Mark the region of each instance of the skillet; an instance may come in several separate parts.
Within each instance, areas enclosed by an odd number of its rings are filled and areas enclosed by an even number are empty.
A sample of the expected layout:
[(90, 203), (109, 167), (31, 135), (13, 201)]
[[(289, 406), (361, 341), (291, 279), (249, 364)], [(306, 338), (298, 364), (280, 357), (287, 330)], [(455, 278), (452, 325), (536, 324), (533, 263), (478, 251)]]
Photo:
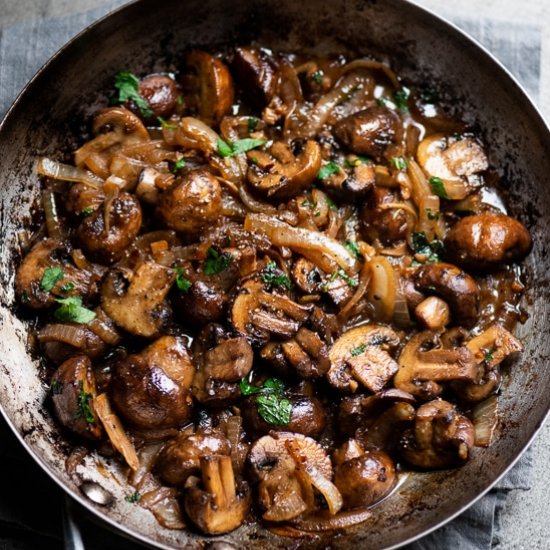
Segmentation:
[[(470, 462), (458, 470), (411, 475), (397, 493), (379, 505), (373, 518), (359, 529), (333, 538), (332, 548), (368, 547), (373, 549), (397, 546), (430, 531), (460, 512), (490, 488), (518, 458), (542, 423), (550, 405), (550, 396), (542, 383), (550, 373), (548, 305), (549, 261), (545, 243), (549, 233), (550, 197), (545, 188), (550, 166), (550, 141), (547, 128), (530, 101), (501, 66), (459, 31), (418, 7), (401, 0), (357, 2), (341, 0), (331, 2), (278, 0), (229, 3), (218, 0), (166, 1), (138, 0), (96, 23), (65, 47), (31, 82), (0, 126), (0, 225), (2, 229), (0, 283), (0, 402), (7, 420), (35, 460), (74, 497), (105, 520), (143, 541), (163, 547), (199, 548), (203, 537), (162, 529), (148, 512), (126, 502), (123, 497), (132, 492), (88, 457), (71, 478), (64, 465), (70, 448), (43, 406), (46, 390), (38, 375), (37, 360), (27, 352), (28, 326), (16, 317), (13, 293), (14, 268), (20, 257), (17, 234), (31, 222), (38, 195), (38, 181), (32, 170), (36, 156), (52, 155), (66, 147), (68, 136), (76, 132), (72, 122), (81, 120), (92, 109), (94, 100), (112, 85), (112, 76), (124, 67), (141, 74), (178, 64), (182, 52), (191, 46), (218, 48), (256, 40), (274, 48), (332, 53), (351, 50), (357, 53), (381, 52), (388, 54), (399, 74), (417, 81), (438, 81), (456, 99), (466, 120), (480, 128), (493, 164), (500, 167), (513, 213), (529, 227), (536, 246), (527, 261), (530, 290), (527, 297), (530, 319), (517, 330), (527, 347), (521, 357), (507, 365), (509, 375), (499, 398), (502, 420), (497, 441), (488, 449), (478, 449)], [(239, 548), (293, 546), (293, 542), (257, 528), (244, 527), (222, 539), (235, 542)], [(307, 547), (326, 547), (327, 539), (307, 542)], [(88, 496), (106, 502), (99, 495), (112, 495), (107, 505), (96, 504)], [(103, 486), (105, 493), (89, 490)]]

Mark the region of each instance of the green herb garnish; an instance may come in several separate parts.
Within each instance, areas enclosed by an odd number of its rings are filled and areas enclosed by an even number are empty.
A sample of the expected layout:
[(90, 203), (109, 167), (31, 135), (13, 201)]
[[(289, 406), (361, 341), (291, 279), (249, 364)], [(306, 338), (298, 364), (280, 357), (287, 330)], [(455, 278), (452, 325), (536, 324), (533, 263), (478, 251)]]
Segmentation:
[(331, 209), (335, 211), (339, 210), (338, 209), (337, 205), (334, 202), (330, 197), (327, 197), (326, 200), (329, 207)]
[(174, 163), (174, 166), (171, 172), (175, 174), (180, 170), (186, 165), (186, 161), (182, 158), (181, 158)]
[(82, 306), (82, 298), (78, 296), (71, 296), (73, 297), (61, 298), (56, 298), (56, 302), (62, 305), (54, 312), (55, 319), (66, 322), (73, 322), (83, 324), (88, 324), (97, 316), (94, 312)]
[(129, 100), (133, 101), (139, 109), (141, 113), (144, 117), (148, 117), (154, 115), (148, 103), (139, 93), (139, 80), (137, 76), (128, 71), (122, 71), (115, 76), (115, 87), (118, 91), (118, 102), (123, 103)]
[(443, 242), (437, 239), (435, 239), (429, 242), (424, 232), (414, 232), (412, 235), (412, 248), (415, 254), (426, 257), (426, 262), (439, 262), (444, 254), (444, 249)]
[(65, 294), (69, 293), (70, 292), (75, 289), (75, 285), (71, 282), (69, 282), (61, 286), (60, 290)]
[(356, 242), (350, 240), (346, 240), (344, 244), (344, 247), (353, 255), (358, 259), (361, 255), (359, 248)]
[(226, 254), (221, 254), (217, 251), (214, 248), (210, 247), (207, 252), (207, 256), (206, 260), (204, 264), (203, 270), (206, 275), (212, 275), (217, 274), (223, 271), (230, 265), (231, 261), (231, 257)]
[(95, 417), (93, 412), (90, 406), (90, 400), (93, 399), (93, 395), (89, 392), (85, 392), (83, 388), (83, 382), (79, 379), (78, 385), (79, 389), (79, 393), (77, 399), (77, 410), (75, 418), (84, 418), (88, 424), (95, 424)]
[(323, 290), (326, 291), (329, 289), (329, 284), (334, 281), (338, 278), (342, 279), (348, 286), (353, 287), (358, 287), (358, 282), (347, 274), (343, 269), (339, 269), (332, 273), (329, 279), (323, 286)]
[(188, 292), (192, 285), (192, 282), (185, 277), (186, 273), (184, 269), (180, 266), (175, 266), (176, 278), (176, 283), (177, 287), (181, 292), (186, 293)]
[(166, 129), (175, 130), (177, 129), (177, 125), (170, 123), (161, 117), (157, 117), (157, 119), (160, 124), (162, 128)]
[(141, 498), (141, 494), (137, 491), (136, 491), (130, 495), (125, 496), (124, 499), (126, 501), (133, 504), (133, 503), (137, 503), (140, 499)]
[(339, 165), (331, 161), (324, 166), (320, 169), (317, 175), (317, 179), (322, 180), (326, 179), (331, 176), (339, 172), (340, 168)]
[(61, 381), (55, 379), (51, 381), (50, 388), (50, 393), (53, 395), (58, 395), (62, 393), (64, 385)]
[(444, 183), (442, 179), (436, 176), (434, 176), (429, 178), (429, 183), (433, 192), (441, 198), (448, 199), (448, 195), (446, 191)]
[(181, 95), (177, 97), (176, 102), (178, 105), (182, 105), (184, 104), (184, 100), (183, 95), (182, 97)]
[(350, 353), (352, 357), (356, 357), (360, 355), (365, 352), (366, 348), (366, 344), (364, 343), (363, 343), (358, 346), (352, 348), (350, 352)]
[(410, 89), (406, 87), (402, 87), (402, 88), (396, 91), (394, 95), (394, 101), (397, 107), (403, 111), (408, 111), (408, 99), (410, 95)]
[(86, 207), (88, 208), (83, 209), (80, 214), (84, 217), (87, 217), (93, 214), (94, 213), (94, 209), (90, 207)]
[(496, 350), (492, 348), (491, 349), (485, 350), (484, 356), (484, 360), (486, 363), (490, 363), (493, 361), (494, 357), (494, 353)]
[(435, 212), (429, 208), (427, 210), (427, 218), (430, 220), (439, 220), (440, 216), (440, 212), (436, 211)]
[(383, 96), (380, 97), (376, 99), (379, 106), (386, 107), (390, 107), (392, 106), (392, 102), (387, 98)]
[(258, 118), (253, 116), (249, 116), (247, 124), (248, 132), (251, 133), (255, 131), (259, 122)]
[(40, 289), (44, 292), (49, 292), (53, 289), (57, 282), (64, 278), (64, 271), (59, 267), (52, 267), (50, 268), (46, 268), (43, 274), (42, 278), (40, 282)]
[(316, 204), (318, 203), (307, 200), (304, 200), (301, 204), (301, 206), (308, 208), (314, 208), (318, 205)]
[(254, 149), (263, 146), (266, 142), (265, 140), (249, 138), (240, 139), (234, 142), (229, 143), (218, 137), (217, 146), (217, 151), (223, 158), (228, 157)]
[(408, 165), (408, 161), (406, 158), (402, 157), (391, 157), (390, 161), (396, 169), (401, 170), (399, 171), (404, 171), (406, 170)]
[(290, 421), (292, 410), (292, 405), (290, 401), (284, 397), (285, 385), (279, 378), (270, 378), (265, 380), (260, 387), (253, 386), (245, 379), (241, 380), (239, 387), (242, 395), (256, 395), (255, 400), (259, 415), (267, 422), (273, 425), (287, 425)]
[(285, 288), (289, 290), (292, 288), (292, 283), (287, 275), (286, 275), (279, 269), (274, 261), (270, 261), (267, 265), (262, 271), (260, 276), (263, 282), (267, 285), (274, 287), (278, 286)]
[(316, 70), (311, 76), (311, 77), (318, 85), (322, 85), (324, 76), (324, 72), (321, 70)]

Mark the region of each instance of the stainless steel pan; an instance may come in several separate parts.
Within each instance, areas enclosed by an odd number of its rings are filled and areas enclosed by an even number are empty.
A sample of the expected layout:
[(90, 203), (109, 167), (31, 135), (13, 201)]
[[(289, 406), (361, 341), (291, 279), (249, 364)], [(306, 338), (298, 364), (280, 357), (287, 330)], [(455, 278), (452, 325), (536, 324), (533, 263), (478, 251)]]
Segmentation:
[[(30, 223), (38, 194), (38, 181), (32, 166), (37, 156), (62, 150), (72, 131), (69, 124), (80, 118), (101, 92), (111, 86), (113, 75), (124, 67), (137, 72), (177, 65), (183, 51), (191, 46), (222, 47), (255, 40), (278, 49), (332, 52), (351, 50), (357, 53), (382, 52), (390, 55), (400, 74), (416, 79), (441, 81), (457, 100), (467, 120), (478, 125), (487, 143), (493, 165), (501, 167), (513, 211), (530, 227), (536, 245), (528, 261), (530, 319), (518, 330), (527, 347), (523, 355), (504, 370), (510, 372), (499, 399), (502, 421), (498, 440), (488, 449), (478, 449), (467, 466), (452, 471), (411, 475), (398, 492), (377, 507), (376, 515), (361, 528), (332, 538), (331, 548), (384, 548), (400, 545), (430, 531), (459, 513), (489, 489), (513, 464), (540, 428), (550, 406), (550, 394), (545, 382), (550, 379), (548, 306), (550, 263), (548, 248), (550, 212), (550, 133), (533, 105), (507, 72), (491, 56), (455, 28), (422, 9), (402, 0), (299, 0), (242, 0), (233, 3), (222, 0), (137, 0), (88, 28), (58, 53), (31, 82), (9, 112), (0, 129), (0, 224), (1, 228), (0, 307), (0, 401), (6, 418), (31, 455), (69, 494), (106, 521), (138, 539), (163, 547), (200, 548), (201, 536), (162, 529), (148, 512), (123, 500), (132, 490), (116, 481), (116, 476), (106, 475), (90, 456), (78, 469), (78, 479), (70, 478), (65, 469), (68, 446), (44, 407), (45, 389), (38, 376), (37, 361), (27, 352), (28, 326), (14, 314), (13, 277), (20, 255), (17, 232)], [(245, 526), (222, 539), (234, 542), (239, 548), (276, 547), (285, 548), (295, 544), (258, 528)], [(103, 487), (108, 504), (96, 504), (88, 496), (104, 502), (92, 488)], [(326, 547), (327, 539), (307, 542), (308, 547)]]

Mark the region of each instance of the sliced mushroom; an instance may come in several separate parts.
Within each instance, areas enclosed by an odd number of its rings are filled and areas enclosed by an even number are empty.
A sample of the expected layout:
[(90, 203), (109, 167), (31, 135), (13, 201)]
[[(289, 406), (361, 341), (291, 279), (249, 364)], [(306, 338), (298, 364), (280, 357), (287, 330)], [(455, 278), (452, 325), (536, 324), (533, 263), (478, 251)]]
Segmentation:
[(105, 131), (112, 131), (116, 133), (121, 141), (124, 140), (126, 144), (139, 141), (144, 141), (150, 139), (150, 137), (140, 118), (127, 109), (121, 106), (117, 106), (100, 110), (94, 119), (93, 126), (93, 131), (95, 135)]
[[(37, 309), (49, 307), (54, 303), (56, 297), (79, 296), (93, 296), (97, 291), (98, 277), (90, 272), (78, 269), (74, 265), (68, 245), (55, 239), (46, 239), (36, 243), (24, 258), (16, 273), (15, 284), (16, 293), (24, 305)], [(54, 268), (61, 271), (51, 290), (45, 290), (42, 282), (46, 270)]]
[(426, 294), (434, 294), (441, 297), (449, 306), (456, 324), (470, 327), (477, 321), (477, 317), (480, 297), (480, 289), (475, 279), (454, 265), (441, 262), (428, 263), (420, 267), (413, 276), (416, 289)]
[(382, 106), (373, 106), (348, 116), (337, 123), (334, 127), (334, 133), (337, 139), (346, 147), (355, 153), (369, 155), (377, 159), (381, 159), (389, 145), (401, 143), (403, 135), (403, 126), (398, 114)]
[(51, 382), (51, 390), (54, 409), (58, 418), (63, 426), (80, 436), (93, 440), (101, 439), (102, 431), (94, 405), (94, 399), (96, 395), (96, 388), (95, 379), (90, 359), (84, 355), (80, 355), (71, 358), (62, 363), (53, 375)]
[(211, 535), (217, 535), (227, 533), (235, 529), (243, 523), (250, 510), (252, 500), (248, 484), (244, 481), (236, 481), (230, 456), (214, 455), (200, 457), (201, 481), (194, 477), (188, 478), (184, 495), (184, 508), (188, 517), (201, 532)]
[(76, 237), (85, 253), (93, 260), (106, 264), (110, 264), (120, 259), (126, 250), (138, 235), (142, 222), (142, 213), (140, 204), (134, 195), (123, 192), (104, 203), (104, 207), (96, 209), (93, 213), (82, 221), (77, 230)]
[(197, 96), (199, 117), (210, 126), (217, 125), (225, 114), (229, 113), (234, 100), (234, 93), (233, 84), (230, 72), (221, 60), (203, 51), (193, 51), (187, 57), (186, 61), (188, 66), (194, 74), (192, 90)]
[(254, 280), (249, 280), (241, 287), (231, 309), (231, 322), (235, 330), (240, 334), (247, 337), (252, 345), (261, 345), (266, 343), (271, 335), (286, 338), (291, 338), (296, 334), (300, 327), (309, 318), (312, 306), (299, 305), (286, 296), (264, 291), (262, 283)]
[(441, 394), (443, 388), (436, 382), (448, 382), (454, 380), (465, 380), (471, 382), (479, 380), (481, 375), (479, 366), (472, 352), (464, 346), (451, 349), (439, 347), (440, 343), (437, 334), (429, 331), (425, 331), (413, 336), (403, 349), (399, 357), (400, 368), (395, 375), (393, 381), (395, 387), (416, 396), (426, 399), (434, 398)]
[(308, 139), (300, 155), (295, 156), (287, 145), (282, 142), (275, 142), (269, 152), (255, 150), (247, 154), (251, 162), (247, 173), (248, 181), (252, 187), (268, 197), (277, 200), (289, 199), (299, 194), (309, 187), (318, 174), (321, 164), (321, 148), (317, 142)]
[(183, 488), (187, 479), (191, 475), (200, 476), (200, 459), (204, 456), (217, 455), (230, 456), (231, 447), (226, 437), (218, 430), (207, 429), (199, 430), (195, 433), (182, 433), (167, 443), (162, 450), (155, 463), (155, 468), (165, 484)]
[(460, 465), (467, 461), (474, 443), (474, 428), (471, 422), (464, 416), (459, 413), (453, 405), (446, 401), (438, 399), (422, 405), (417, 411), (414, 428), (405, 432), (401, 441), (400, 448), (401, 456), (412, 465), (424, 469), (433, 469), (453, 467)]
[(103, 309), (107, 314), (117, 325), (131, 333), (140, 336), (151, 337), (158, 333), (170, 315), (171, 311), (165, 299), (175, 279), (175, 275), (173, 270), (150, 261), (146, 261), (137, 266), (133, 272), (123, 268), (113, 269), (106, 276), (103, 283), (101, 293), (101, 304)]
[(371, 506), (389, 494), (396, 482), (395, 466), (390, 456), (383, 452), (377, 451), (365, 451), (362, 455), (348, 460), (335, 467), (334, 482), (342, 495), (346, 509)]
[(320, 270), (311, 261), (301, 257), (294, 264), (291, 272), (293, 280), (300, 290), (309, 294), (315, 294), (321, 292), (323, 285), (323, 276)]
[(149, 105), (155, 117), (168, 117), (174, 110), (177, 104), (177, 101), (180, 96), (180, 91), (176, 82), (169, 75), (156, 74), (145, 76), (140, 80), (138, 89), (139, 95), (145, 99)]
[(357, 390), (360, 384), (375, 392), (382, 388), (398, 370), (398, 366), (387, 351), (396, 347), (400, 341), (398, 334), (388, 327), (374, 324), (368, 324), (347, 331), (333, 344), (329, 352), (331, 366), (327, 374), (328, 382), (338, 389), (353, 392)]
[(486, 212), (481, 214), (466, 217), (458, 221), (450, 230), (445, 239), (446, 251), (450, 259), (465, 268), (477, 270), (484, 270), (496, 267), (505, 263), (520, 261), (529, 253), (532, 247), (532, 240), (528, 230), (521, 222), (506, 215)]
[(190, 393), (190, 388), (195, 371), (183, 339), (179, 337), (163, 336), (151, 344), (140, 353), (130, 355), (116, 364), (112, 381), (112, 400), (119, 412), (129, 422), (138, 428), (151, 429), (178, 428), (190, 419), (191, 414), (192, 400)]
[(252, 367), (253, 359), (253, 350), (245, 337), (227, 338), (227, 336), (219, 325), (207, 325), (195, 341), (193, 347), (194, 354), (198, 367), (193, 380), (192, 390), (195, 398), (201, 403), (212, 406), (220, 406), (228, 404), (240, 397), (239, 382), (248, 375)]
[(450, 322), (450, 309), (446, 302), (435, 296), (430, 296), (422, 301), (415, 309), (414, 313), (419, 322), (426, 328), (430, 330), (442, 330)]
[(221, 188), (216, 178), (206, 170), (198, 169), (187, 173), (176, 186), (162, 194), (159, 201), (157, 212), (166, 225), (194, 240), (198, 238), (201, 229), (217, 220), (222, 207)]
[(417, 151), (417, 157), (420, 164), (429, 177), (441, 178), (444, 188), (437, 193), (451, 200), (461, 200), (473, 191), (479, 184), (476, 175), (488, 169), (488, 160), (481, 146), (472, 138), (462, 138), (454, 141), (443, 134), (434, 134), (422, 140)]

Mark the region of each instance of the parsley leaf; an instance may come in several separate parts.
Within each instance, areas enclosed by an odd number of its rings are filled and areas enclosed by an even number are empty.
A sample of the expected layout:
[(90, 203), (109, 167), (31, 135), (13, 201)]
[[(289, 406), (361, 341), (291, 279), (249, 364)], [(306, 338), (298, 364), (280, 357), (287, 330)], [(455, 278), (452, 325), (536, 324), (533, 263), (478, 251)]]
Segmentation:
[(410, 95), (410, 89), (406, 87), (402, 87), (402, 88), (396, 91), (394, 95), (394, 101), (397, 107), (403, 111), (408, 111), (408, 99)]
[(491, 348), (492, 349), (485, 350), (484, 357), (484, 361), (488, 363), (492, 362), (494, 358), (494, 355), (495, 349)]
[(324, 166), (320, 169), (317, 175), (317, 179), (323, 180), (339, 172), (340, 168), (339, 165), (331, 161)]
[(283, 287), (289, 290), (292, 288), (292, 283), (287, 275), (282, 272), (274, 261), (270, 261), (262, 271), (260, 275), (261, 279), (266, 285)]
[(136, 503), (140, 500), (141, 496), (141, 494), (136, 490), (135, 492), (130, 495), (125, 496), (124, 499), (126, 501), (130, 503)]
[(180, 266), (175, 266), (176, 278), (176, 283), (177, 287), (181, 292), (186, 293), (188, 292), (192, 285), (192, 282), (185, 277), (186, 274), (184, 269)]
[(88, 324), (97, 316), (94, 312), (82, 306), (82, 298), (77, 296), (71, 296), (73, 297), (61, 298), (56, 298), (56, 302), (62, 305), (54, 312), (55, 318), (61, 321), (78, 323), (83, 324)]
[(351, 356), (354, 357), (358, 356), (365, 352), (366, 348), (366, 345), (367, 344), (363, 343), (358, 346), (352, 348), (350, 352)]
[(356, 242), (350, 240), (346, 240), (344, 244), (344, 247), (353, 255), (358, 259), (361, 255), (360, 251)]
[(253, 116), (249, 116), (247, 124), (248, 132), (251, 133), (255, 131), (259, 122), (258, 118)]
[(438, 196), (445, 199), (448, 199), (448, 195), (446, 191), (444, 183), (442, 179), (436, 176), (434, 176), (429, 179), (430, 188), (431, 187), (433, 192)]
[(324, 73), (322, 70), (316, 70), (311, 76), (312, 79), (319, 85), (320, 85), (323, 83)]
[(182, 158), (175, 162), (172, 171), (172, 173), (176, 173), (180, 170), (186, 165), (186, 161)]
[(438, 211), (433, 211), (432, 209), (428, 208), (427, 209), (427, 218), (430, 220), (439, 220), (440, 218), (440, 212)]
[(157, 119), (160, 124), (162, 128), (167, 129), (177, 130), (177, 125), (170, 123), (161, 117), (157, 117)]
[(330, 283), (334, 281), (338, 278), (342, 279), (348, 286), (353, 287), (358, 287), (358, 282), (347, 274), (344, 270), (340, 268), (336, 271), (332, 273), (328, 281), (323, 285), (323, 289), (325, 292), (329, 290)]
[(217, 274), (223, 271), (230, 265), (231, 261), (231, 257), (226, 254), (221, 254), (217, 251), (214, 248), (210, 247), (207, 252), (207, 258), (204, 264), (203, 270), (206, 275), (212, 275)]
[(75, 289), (75, 285), (71, 282), (69, 282), (65, 284), (60, 288), (61, 292), (65, 293), (65, 294)]
[(412, 248), (415, 254), (426, 257), (426, 262), (439, 262), (444, 254), (444, 247), (442, 241), (435, 239), (429, 242), (424, 232), (414, 232), (412, 235)]
[(401, 170), (399, 171), (404, 171), (406, 170), (408, 165), (408, 161), (406, 158), (402, 157), (391, 157), (390, 161), (396, 169)]
[(78, 385), (79, 389), (79, 393), (77, 399), (77, 410), (75, 418), (84, 418), (88, 424), (95, 424), (95, 417), (89, 403), (93, 396), (91, 393), (84, 391), (83, 386), (83, 382), (79, 379)]
[(292, 405), (290, 401), (284, 397), (285, 386), (283, 382), (277, 378), (267, 378), (260, 387), (253, 386), (245, 379), (241, 380), (239, 387), (242, 395), (257, 395), (255, 399), (259, 415), (267, 422), (274, 425), (287, 425), (290, 421), (292, 410)]
[(218, 138), (217, 145), (217, 151), (223, 158), (228, 157), (251, 150), (264, 145), (267, 141), (260, 139), (246, 138), (237, 140), (237, 141), (230, 143)]
[(42, 278), (40, 282), (40, 289), (44, 292), (49, 292), (53, 289), (57, 282), (64, 278), (64, 274), (63, 270), (59, 267), (51, 267), (45, 269)]
[(94, 209), (90, 207), (86, 207), (88, 208), (84, 208), (80, 213), (83, 217), (87, 217), (93, 214), (94, 213)]
[(63, 391), (64, 383), (56, 379), (52, 379), (50, 386), (50, 391), (52, 395), (58, 395), (62, 393)]
[(148, 103), (139, 93), (139, 80), (137, 76), (128, 71), (122, 71), (115, 76), (115, 88), (119, 90), (118, 102), (123, 103), (129, 100), (133, 101), (139, 109), (141, 113), (144, 117), (148, 117), (154, 115)]

